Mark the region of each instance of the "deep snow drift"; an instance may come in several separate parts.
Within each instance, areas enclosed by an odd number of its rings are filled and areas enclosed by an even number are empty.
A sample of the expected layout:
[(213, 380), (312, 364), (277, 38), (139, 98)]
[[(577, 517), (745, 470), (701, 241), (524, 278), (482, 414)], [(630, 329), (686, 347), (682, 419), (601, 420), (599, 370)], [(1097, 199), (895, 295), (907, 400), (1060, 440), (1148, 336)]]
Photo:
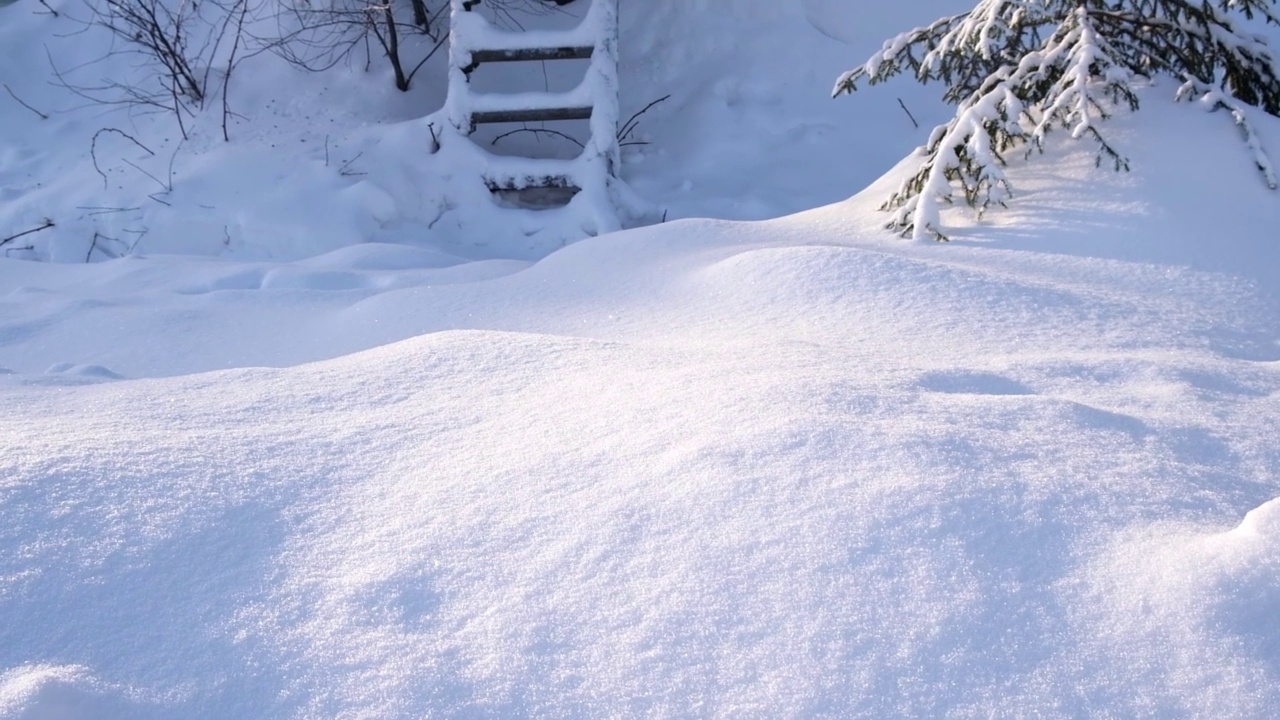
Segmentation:
[[(0, 261), (0, 718), (370, 718), (558, 716), (1131, 717), (1269, 718), (1280, 713), (1280, 262), (1275, 245), (1280, 203), (1257, 179), (1228, 119), (1168, 102), (1169, 87), (1145, 90), (1143, 112), (1109, 124), (1135, 169), (1126, 175), (1096, 170), (1086, 148), (1060, 147), (1010, 171), (1019, 193), (1011, 207), (979, 221), (959, 210), (946, 215), (955, 243), (916, 245), (885, 234), (876, 205), (909, 167), (906, 163), (851, 200), (763, 222), (688, 219), (581, 241), (532, 263), (525, 252), (467, 252), (492, 259), (462, 263), (449, 243), (355, 244), (299, 232), (289, 261), (264, 259), (270, 239), (251, 234), (224, 259), (171, 254), (77, 264)], [(688, 207), (727, 208), (744, 165), (715, 166), (732, 147), (768, 147), (788, 110), (750, 92), (779, 79), (763, 60), (738, 80), (738, 113), (692, 101), (681, 127), (708, 140), (634, 164), (633, 185), (655, 190), (700, 167)], [(370, 191), (332, 173), (297, 191), (293, 160), (234, 145), (204, 155), (217, 185), (231, 161), (284, 168), (277, 189), (301, 204), (276, 208), (283, 227), (317, 227), (346, 197)], [(773, 41), (757, 22), (808, 39), (816, 24), (840, 37), (839, 4), (819, 3), (704, 28), (707, 53), (728, 52), (736, 24), (745, 61)], [(808, 175), (780, 164), (780, 202), (818, 204), (849, 166), (798, 141)], [(34, 143), (18, 172), (54, 175), (44, 162), (74, 151)], [(679, 28), (667, 49), (695, 53), (697, 28)], [(1280, 148), (1280, 122), (1257, 119), (1265, 144)], [(812, 104), (800, 114), (827, 112), (832, 128), (850, 105)], [(744, 137), (716, 140), (720, 120)]]

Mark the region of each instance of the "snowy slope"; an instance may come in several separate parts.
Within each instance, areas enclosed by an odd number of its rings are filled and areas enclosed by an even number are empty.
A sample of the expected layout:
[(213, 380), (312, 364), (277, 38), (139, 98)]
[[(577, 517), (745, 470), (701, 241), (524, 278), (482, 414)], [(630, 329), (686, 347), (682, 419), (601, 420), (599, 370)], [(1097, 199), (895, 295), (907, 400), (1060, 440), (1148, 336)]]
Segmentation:
[[(0, 101), (0, 227), (18, 226), (83, 203), (146, 207), (142, 214), (59, 216), (49, 263), (0, 258), (0, 718), (838, 717), (1123, 717), (1268, 718), (1280, 715), (1280, 401), (1280, 204), (1255, 175), (1228, 119), (1170, 103), (1167, 86), (1143, 91), (1144, 110), (1108, 125), (1134, 172), (1097, 170), (1086, 147), (1062, 146), (1011, 170), (1015, 202), (979, 221), (961, 209), (943, 215), (954, 243), (917, 245), (884, 233), (876, 207), (911, 161), (872, 181), (919, 140), (895, 100), (935, 120), (917, 89), (889, 87), (835, 103), (825, 97), (834, 76), (891, 32), (942, 10), (848, 9), (843, 2), (736, 0), (738, 13), (716, 15), (711, 0), (652, 0), (653, 14), (628, 15), (629, 38), (652, 55), (628, 59), (632, 108), (672, 91), (644, 128), (652, 144), (630, 159), (631, 184), (677, 216), (707, 215), (585, 240), (560, 250), (502, 242), (482, 213), (465, 235), (443, 236), (421, 223), (433, 196), (413, 168), (425, 98), (373, 93), (354, 74), (323, 80), (267, 71), (243, 90), (266, 101), (291, 82), (305, 83), (272, 121), (242, 124), (240, 141), (183, 144), (168, 207), (145, 198), (156, 189), (115, 164), (108, 197), (83, 150), (100, 119), (69, 112), (45, 121)], [(48, 17), (0, 7), (2, 57), (37, 58)], [(135, 256), (81, 263), (92, 229), (150, 228)], [(128, 156), (162, 174), (170, 157), (158, 117), (131, 126), (158, 153)], [(41, 99), (38, 76), (4, 75), (24, 99)], [(1264, 144), (1280, 149), (1280, 121), (1256, 118)], [(358, 151), (364, 177), (337, 172)]]
[[(1142, 141), (1152, 131), (1213, 133), (1220, 118), (1165, 107), (1118, 125), (1133, 150), (1134, 174), (1095, 173), (1087, 157), (1065, 152), (1048, 171), (1021, 172), (1024, 208), (952, 246), (915, 246), (878, 234), (874, 190), (848, 203), (764, 223), (685, 221), (581, 242), (529, 267), (493, 263), (432, 270), (432, 257), (382, 245), (292, 264), (126, 259), (66, 273), (18, 262), (4, 265), (4, 392), (3, 527), (0, 713), (14, 717), (331, 717), (696, 715), (1272, 717), (1280, 708), (1280, 529), (1279, 313), (1273, 268), (1247, 265), (1279, 218), (1242, 172), (1184, 180), (1196, 208), (1162, 202), (1177, 162)], [(1200, 208), (1235, 208), (1210, 236), (1166, 233), (1195, 226)], [(1229, 133), (1196, 160), (1215, 172), (1234, 161)], [(1085, 217), (1080, 204), (1108, 202)]]
[[(128, 254), (200, 254), (252, 259), (294, 260), (361, 242), (389, 242), (438, 249), (462, 258), (537, 258), (584, 234), (579, 222), (555, 212), (494, 214), (486, 201), (464, 191), (477, 172), (429, 153), (431, 130), (422, 119), (444, 100), (443, 53), (438, 53), (407, 94), (394, 91), (383, 64), (350, 63), (319, 75), (300, 72), (267, 53), (246, 60), (230, 85), (230, 144), (222, 141), (220, 98), (184, 124), (190, 138), (184, 141), (171, 115), (140, 109), (101, 107), (51, 83), (50, 57), (69, 82), (96, 86), (105, 77), (146, 81), (148, 71), (131, 55), (104, 56), (113, 41), (103, 31), (83, 31), (81, 0), (49, 0), (63, 14), (53, 18), (32, 0), (4, 8), (0, 37), (5, 62), (3, 80), (19, 98), (50, 117), (46, 121), (5, 95), (0, 108), (0, 228), (28, 229), (53, 219), (57, 228), (30, 236), (30, 252), (8, 248), (5, 255), (77, 263)], [(651, 145), (627, 147), (624, 174), (652, 207), (653, 219), (709, 216), (742, 219), (773, 217), (844, 199), (871, 182), (922, 140), (898, 103), (899, 96), (925, 126), (944, 117), (937, 90), (905, 86), (854, 101), (829, 99), (832, 78), (877, 46), (886, 32), (927, 19), (932, 10), (860, 10), (856, 15), (826, 0), (791, 3), (738, 0), (728, 13), (718, 2), (622, 3), (621, 107), (625, 118), (663, 96), (671, 97), (641, 117), (635, 139)], [(495, 90), (564, 88), (575, 71), (549, 63), (526, 68), (502, 68)], [(502, 141), (501, 152), (563, 153), (566, 143), (524, 135)], [(530, 27), (558, 20), (558, 15), (518, 17)], [(99, 132), (112, 127), (140, 141), (141, 147), (116, 132)], [(581, 15), (581, 2), (563, 10)]]

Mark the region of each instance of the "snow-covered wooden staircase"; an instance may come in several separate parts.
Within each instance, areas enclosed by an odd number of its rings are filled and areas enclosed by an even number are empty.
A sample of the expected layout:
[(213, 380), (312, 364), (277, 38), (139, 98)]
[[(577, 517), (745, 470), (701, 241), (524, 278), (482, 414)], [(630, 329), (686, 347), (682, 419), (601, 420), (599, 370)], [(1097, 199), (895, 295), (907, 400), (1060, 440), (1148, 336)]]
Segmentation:
[[(619, 116), (618, 89), (618, 0), (592, 0), (584, 18), (570, 30), (507, 31), (496, 27), (475, 9), (483, 0), (451, 0), (450, 71), (446, 115), (453, 134), (466, 138), (483, 124), (589, 120), (590, 138), (584, 141), (582, 152), (574, 159), (554, 159), (492, 155), (486, 151), (481, 174), (491, 192), (517, 192), (537, 188), (561, 188), (576, 193), (574, 204), (587, 207), (593, 216), (594, 235), (621, 228), (618, 217), (620, 152), (617, 131)], [(558, 60), (590, 60), (582, 81), (569, 92), (482, 93), (474, 90), (470, 75), (482, 64)]]

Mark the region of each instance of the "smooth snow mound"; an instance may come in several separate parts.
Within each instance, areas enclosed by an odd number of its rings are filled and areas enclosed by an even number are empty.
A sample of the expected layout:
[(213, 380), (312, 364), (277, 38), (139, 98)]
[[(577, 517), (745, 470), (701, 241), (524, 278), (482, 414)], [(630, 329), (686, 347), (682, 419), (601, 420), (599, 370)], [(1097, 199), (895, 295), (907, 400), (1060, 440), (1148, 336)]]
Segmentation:
[[(396, 271), (156, 259), (10, 273), (19, 314), (7, 314), (6, 380), (0, 437), (15, 438), (0, 455), (0, 668), (81, 665), (108, 687), (138, 688), (168, 717), (687, 716), (839, 715), (848, 717), (1141, 716), (1259, 718), (1280, 712), (1280, 630), (1276, 616), (1274, 504), (1246, 513), (1279, 495), (1280, 373), (1239, 348), (1275, 342), (1276, 299), (1236, 276), (1162, 264), (968, 244), (920, 246), (859, 236), (876, 218), (851, 212), (860, 201), (766, 223), (687, 221), (584, 241), (523, 268), (438, 284), (469, 265)], [(399, 289), (262, 282), (275, 270), (415, 279)], [(57, 384), (38, 374), (53, 362), (100, 365), (137, 380)], [(1154, 258), (1162, 237), (1124, 236), (1133, 251)], [(222, 279), (226, 289), (191, 295), (175, 290)]]
[(157, 703), (143, 698), (140, 693), (110, 686), (96, 678), (83, 666), (28, 665), (11, 669), (0, 674), (0, 718), (7, 720), (128, 720), (160, 717)]
[(1221, 716), (1227, 706), (1235, 717), (1274, 717), (1280, 708), (1280, 633), (1275, 632), (1280, 612), (1280, 497), (1250, 511), (1234, 530), (1207, 533), (1158, 525), (1132, 534), (1106, 553), (1094, 569), (1087, 594), (1107, 608), (1101, 612), (1089, 612), (1090, 601), (1082, 601), (1074, 614), (1082, 620), (1106, 629), (1090, 639), (1087, 657), (1130, 657), (1134, 661), (1128, 674), (1115, 678), (1111, 692), (1133, 698), (1134, 705), (1169, 711), (1169, 703), (1150, 690), (1158, 683), (1189, 699), (1183, 710), (1196, 717)]

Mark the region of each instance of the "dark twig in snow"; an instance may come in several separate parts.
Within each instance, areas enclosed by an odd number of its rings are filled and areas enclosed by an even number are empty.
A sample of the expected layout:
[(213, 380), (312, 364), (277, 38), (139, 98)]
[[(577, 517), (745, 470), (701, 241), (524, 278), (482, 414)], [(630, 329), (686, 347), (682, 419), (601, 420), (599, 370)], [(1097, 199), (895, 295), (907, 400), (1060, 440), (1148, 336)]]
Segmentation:
[(129, 165), (151, 179), (161, 186), (167, 192), (171, 191), (171, 187), (166, 184), (154, 175), (135, 163), (127, 159), (122, 160)]
[(155, 153), (132, 136), (116, 128), (100, 128), (93, 136), (91, 140), (91, 158), (94, 168), (103, 179), (104, 183), (104, 189), (108, 188), (108, 179), (105, 173), (101, 169), (98, 163), (96, 155), (96, 144), (98, 137), (104, 133), (113, 132), (127, 139), (146, 152), (151, 156), (155, 156)]
[(55, 227), (55, 223), (50, 219), (46, 218), (41, 226), (26, 230), (2, 239), (0, 239), (0, 247), (20, 237)]
[[(97, 250), (110, 259), (116, 259), (131, 254), (149, 230), (145, 229), (138, 230), (132, 229), (124, 229), (124, 232), (137, 236), (131, 244), (127, 244), (118, 238), (108, 236), (99, 232), (95, 232), (85, 258), (85, 263), (90, 262), (94, 251)], [(115, 242), (119, 247), (112, 252), (105, 244), (99, 245), (99, 240)]]
[(48, 115), (36, 109), (17, 96), (7, 84), (2, 85), (7, 93), (17, 102), (25, 108), (38, 115), (41, 119), (46, 120), (50, 119)]
[(341, 165), (339, 170), (339, 174), (344, 177), (351, 176), (361, 176), (367, 174), (363, 172), (356, 172), (351, 169), (353, 164), (363, 155), (363, 150)]
[(495, 145), (501, 140), (512, 135), (520, 133), (531, 133), (537, 135), (544, 134), (565, 139), (576, 145), (580, 148), (585, 148), (584, 144), (575, 138), (563, 132), (551, 129), (539, 128), (519, 128), (499, 135), (492, 140), (491, 145)]
[(139, 207), (120, 207), (98, 206), (77, 206), (76, 209), (81, 210), (90, 211), (86, 214), (92, 216), (119, 213), (141, 210)]
[[(239, 11), (236, 17), (236, 29), (232, 47), (227, 62), (222, 85), (222, 114), (221, 125), (224, 142), (229, 142), (228, 121), (232, 114), (230, 108), (228, 95), (230, 79), (236, 66), (236, 56), (239, 49), (244, 35), (243, 28), (248, 6), (247, 0), (239, 0), (237, 6)], [(225, 33), (226, 24), (222, 27)]]
[(617, 135), (619, 141), (625, 140), (635, 131), (639, 118), (657, 105), (669, 99), (672, 95), (668, 94), (651, 102), (643, 108), (632, 115), (622, 126)]

